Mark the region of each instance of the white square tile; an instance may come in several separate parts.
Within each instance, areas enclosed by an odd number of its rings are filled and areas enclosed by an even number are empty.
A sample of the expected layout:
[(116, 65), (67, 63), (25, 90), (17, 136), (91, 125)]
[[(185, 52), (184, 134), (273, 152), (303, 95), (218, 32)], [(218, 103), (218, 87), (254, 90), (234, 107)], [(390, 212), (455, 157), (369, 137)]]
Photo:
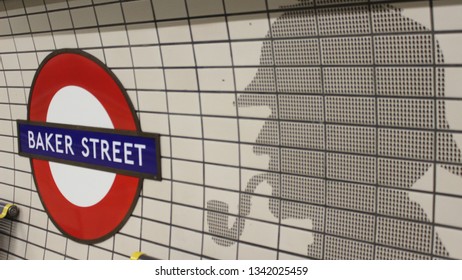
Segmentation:
[(167, 89), (172, 90), (197, 90), (198, 88), (196, 70), (194, 69), (165, 69), (165, 76)]
[(176, 160), (172, 160), (172, 169), (173, 179), (179, 181), (188, 182), (198, 184), (203, 184), (204, 180), (203, 175), (203, 164), (199, 163), (184, 161)]
[(256, 143), (260, 132), (265, 124), (275, 124), (276, 129), (277, 127), (277, 123), (273, 121), (257, 120), (244, 119), (240, 119), (239, 122), (239, 131), (240, 141), (248, 143)]
[(85, 244), (81, 244), (71, 240), (67, 241), (66, 251), (66, 255), (76, 259), (85, 260), (87, 259), (88, 255), (89, 246)]
[(168, 223), (170, 222), (170, 204), (168, 203), (155, 200), (151, 199), (143, 198), (143, 217), (149, 218), (150, 219)]
[(22, 104), (26, 104), (25, 93), (23, 88), (11, 88), (8, 90), (9, 102), (11, 103)]
[[(441, 240), (449, 254), (450, 257), (453, 258), (458, 259), (462, 258), (462, 244), (460, 241), (462, 237), (462, 231), (454, 229), (447, 228), (441, 227), (435, 227), (435, 233)], [(435, 244), (436, 246), (436, 241)]]
[(18, 54), (19, 63), (22, 69), (34, 69), (38, 68), (38, 63), (37, 59), (36, 54), (32, 53), (25, 53), (21, 54)]
[[(440, 122), (445, 123), (444, 120), (446, 120), (450, 130), (461, 130), (462, 126), (459, 122), (460, 116), (460, 110), (462, 103), (462, 101), (456, 100), (440, 100), (442, 101), (438, 101), (438, 123)], [(438, 127), (441, 128), (446, 128), (444, 127)]]
[(435, 210), (435, 222), (438, 224), (459, 227), (461, 227), (462, 223), (458, 214), (462, 209), (462, 201), (460, 198), (456, 198), (447, 196), (438, 195), (436, 196), (435, 205), (436, 209)]
[(433, 14), (434, 18), (435, 30), (458, 30), (462, 29), (462, 19), (459, 17), (462, 12), (462, 5), (460, 5), (460, 1), (456, 0), (440, 0), (438, 1), (434, 1), (433, 6)]
[[(42, 203), (38, 194), (38, 193), (33, 192), (32, 194), (31, 203), (31, 207), (45, 211)], [(32, 179), (31, 180), (32, 182)]]
[(253, 39), (264, 38), (267, 36), (269, 29), (269, 22), (266, 13), (261, 14), (256, 14), (244, 15), (232, 16), (228, 17), (228, 22), (230, 34), (231, 39)]
[(203, 227), (203, 211), (198, 209), (177, 205), (172, 205), (172, 224), (196, 230), (201, 231)]
[(0, 104), (0, 118), (3, 119), (11, 119), (11, 116), (10, 105), (6, 104)]
[(124, 27), (118, 26), (111, 26), (113, 27), (108, 27), (100, 28), (100, 34), (102, 41), (103, 46), (119, 46), (126, 45), (128, 44), (128, 40), (127, 33)]
[(88, 27), (92, 27), (97, 26), (97, 24), (95, 12), (93, 7), (86, 7), (82, 8), (74, 9), (70, 10), (70, 12), (72, 17), (72, 21), (74, 25), (75, 28)]
[(171, 135), (189, 137), (202, 138), (202, 130), (201, 119), (200, 117), (192, 116), (171, 115), (170, 118), (171, 131)]
[(438, 69), (439, 71), (444, 72), (444, 79), (443, 81), (439, 81), (439, 83), (443, 83), (441, 88), (444, 88), (444, 96), (447, 97), (451, 97), (462, 98), (462, 93), (459, 89), (459, 82), (460, 78), (462, 75), (462, 68), (456, 67), (446, 67), (444, 68), (440, 68)]
[(114, 3), (116, 4), (112, 4), (97, 6), (95, 6), (96, 15), (98, 20), (98, 24), (101, 25), (115, 24), (122, 23), (124, 19), (123, 20), (123, 15), (121, 5), (118, 3)]
[(163, 19), (182, 18), (187, 16), (186, 12), (185, 1), (183, 0), (152, 0), (155, 13), (155, 16), (157, 20)]
[(169, 112), (172, 113), (195, 114), (200, 114), (200, 110), (199, 97), (198, 93), (192, 92), (168, 92), (168, 98)]
[(0, 167), (0, 182), (3, 183), (9, 184), (13, 185), (14, 183), (14, 174), (13, 170)]
[(235, 143), (230, 143), (214, 141), (204, 141), (205, 162), (210, 163), (214, 163), (228, 165), (239, 166), (239, 145)]
[(230, 47), (228, 43), (215, 43), (210, 44), (197, 44), (194, 46), (195, 50), (197, 65), (200, 66), (232, 66), (231, 59)]
[(232, 69), (228, 68), (218, 68), (210, 69), (204, 68), (198, 70), (200, 87), (201, 90), (216, 91), (234, 91), (234, 84), (233, 73)]
[(7, 36), (9, 37), (0, 37), (0, 51), (3, 52), (15, 52), (16, 50), (15, 43), (13, 39), (14, 38)]
[(204, 197), (204, 188), (201, 186), (192, 185), (183, 183), (173, 182), (173, 201), (179, 203), (193, 206), (198, 207), (203, 207), (204, 200), (203, 195)]
[[(166, 245), (169, 245), (170, 235), (170, 227), (164, 224), (144, 219), (142, 222), (142, 238), (149, 241), (158, 243)], [(144, 251), (147, 253), (149, 252)]]
[(191, 44), (183, 44), (181, 45), (172, 45), (162, 46), (162, 54), (164, 65), (168, 67), (187, 66), (195, 66), (193, 49)]
[(0, 191), (2, 194), (2, 199), (4, 199), (6, 201), (12, 201), (14, 196), (14, 187), (3, 184), (0, 183)]
[(145, 23), (143, 24), (131, 24), (126, 26), (129, 39), (131, 45), (150, 44), (157, 44), (158, 42), (158, 37), (156, 28), (154, 23)]
[(131, 256), (131, 254), (135, 252), (140, 250), (140, 240), (137, 238), (129, 237), (124, 235), (118, 234), (116, 234), (115, 239), (115, 246), (114, 250), (118, 253), (127, 256)]
[(162, 112), (167, 112), (166, 92), (146, 91), (138, 91), (139, 110), (143, 111)]
[[(15, 178), (16, 186), (24, 188), (31, 189), (32, 187), (32, 182), (33, 180), (31, 174), (15, 170)], [(15, 155), (15, 157), (20, 157), (16, 155)], [(26, 157), (27, 161), (29, 160)], [(17, 168), (16, 165), (15, 168)]]
[(191, 36), (189, 26), (187, 20), (178, 20), (180, 21), (159, 22), (157, 25), (157, 30), (159, 35), (159, 39), (161, 43), (185, 42), (191, 42)]
[(236, 116), (236, 111), (237, 109), (235, 105), (236, 98), (236, 94), (218, 93), (201, 93), (201, 97), (202, 113), (204, 115), (227, 116)]
[(141, 225), (141, 219), (136, 217), (133, 217), (133, 216), (129, 218), (125, 225), (121, 228), (120, 232), (133, 237), (140, 237)]
[(30, 226), (29, 231), (28, 241), (33, 244), (43, 247), (44, 247), (46, 238), (46, 231), (44, 230), (33, 227), (31, 227)]
[[(259, 66), (262, 64), (261, 57), (261, 51), (263, 47), (264, 41), (252, 41), (248, 42), (234, 42), (231, 44), (232, 48), (234, 65), (239, 66)], [(271, 44), (269, 41), (265, 44)]]
[(140, 1), (126, 2), (122, 3), (122, 5), (124, 13), (125, 21), (129, 23), (136, 22), (147, 21), (151, 21), (154, 19), (152, 6), (151, 5), (151, 1), (146, 0), (142, 0)]
[(27, 119), (27, 106), (25, 105), (11, 105), (10, 107), (11, 109), (12, 120), (20, 119), (24, 120)]
[[(4, 151), (12, 153), (13, 152), (13, 138), (8, 136), (0, 136), (0, 151)], [(14, 154), (10, 154), (12, 155)]]
[(129, 48), (105, 48), (104, 51), (106, 59), (106, 63), (108, 67), (131, 67), (133, 66), (131, 54)]
[[(113, 69), (112, 71), (115, 75), (120, 81), (126, 90), (127, 89), (134, 89), (136, 88), (135, 83), (135, 75), (133, 70), (131, 69)], [(95, 56), (99, 59), (103, 59), (101, 60), (104, 64), (104, 56), (102, 57), (97, 56), (95, 53), (88, 51), (90, 53)]]
[(221, 1), (209, 0), (187, 0), (187, 6), (189, 14), (190, 17), (209, 15), (217, 14), (221, 14), (224, 12), (223, 5)]
[(15, 17), (9, 18), (9, 21), (11, 28), (13, 34), (27, 33), (30, 32), (29, 24), (26, 16), (18, 16), (20, 17)]
[(75, 30), (76, 35), (79, 47), (81, 48), (94, 47), (99, 47), (102, 45), (101, 41), (100, 36), (97, 29), (89, 28), (91, 29), (83, 29)]
[(265, 246), (273, 248), (277, 248), (278, 234), (278, 227), (279, 226), (263, 222), (247, 219), (245, 229), (244, 229), (240, 239), (251, 243)]
[(174, 247), (190, 252), (200, 254), (202, 245), (202, 234), (188, 230), (182, 229), (176, 227), (172, 227), (172, 238), (171, 243), (172, 247)]
[(63, 254), (65, 253), (66, 245), (67, 241), (66, 238), (61, 235), (56, 234), (49, 232), (47, 235), (47, 248), (49, 249), (57, 252)]
[[(5, 135), (12, 135), (13, 124), (12, 121), (4, 120), (0, 120), (0, 134)], [(8, 120), (10, 118), (9, 111), (9, 106), (1, 106), (5, 104), (1, 104), (0, 107), (0, 112), (3, 112), (3, 110), (8, 110), (8, 114), (6, 114)], [(0, 117), (0, 119), (4, 118), (5, 117)], [(3, 114), (5, 114), (4, 112)]]
[(32, 32), (41, 32), (50, 31), (51, 29), (50, 23), (47, 14), (36, 14), (34, 15), (30, 15), (28, 16), (29, 22), (31, 29)]
[(51, 24), (52, 30), (60, 30), (73, 28), (71, 17), (71, 16), (68, 10), (63, 10), (65, 11), (49, 12), (48, 15)]
[(132, 52), (134, 65), (136, 67), (158, 67), (162, 66), (162, 61), (160, 55), (160, 51), (159, 47), (157, 47), (151, 46), (153, 47), (132, 47), (131, 52)]
[(205, 164), (205, 184), (211, 186), (217, 187), (225, 189), (236, 190), (240, 190), (239, 173), (239, 168), (228, 167), (215, 165)]
[(54, 32), (53, 35), (56, 46), (56, 48), (76, 48), (77, 46), (77, 40), (74, 32), (72, 31), (60, 31), (58, 32)]
[(436, 61), (441, 64), (453, 64), (462, 63), (462, 55), (458, 47), (462, 42), (462, 34), (455, 33), (453, 34), (435, 34), (436, 45), (440, 47), (442, 54), (444, 58), (444, 62)]
[(277, 258), (277, 252), (278, 251), (265, 249), (263, 248), (240, 243), (238, 253), (239, 251), (238, 259), (241, 260), (276, 260)]
[(8, 70), (16, 70), (20, 69), (18, 57), (18, 54), (2, 54), (1, 57), (3, 69)]
[(168, 115), (162, 114), (145, 113), (141, 113), (140, 116), (141, 127), (143, 132), (149, 132), (162, 134), (166, 135), (169, 134), (169, 128)]
[[(22, 76), (20, 71), (8, 71), (4, 73), (8, 87), (23, 87), (24, 85), (22, 80)], [(12, 109), (13, 111), (13, 108)]]
[(444, 169), (442, 165), (438, 164), (436, 168), (436, 191), (440, 193), (452, 194), (462, 196), (462, 189), (459, 188), (460, 184), (462, 184), (462, 178), (451, 172), (450, 173), (450, 168), (459, 169), (459, 167), (450, 165), (444, 165)]
[(164, 89), (164, 78), (163, 71), (160, 69), (135, 69), (135, 75), (137, 86), (137, 88), (142, 89)]
[(30, 243), (27, 244), (26, 253), (26, 259), (31, 260), (43, 260), (44, 256), (44, 249), (34, 245)]
[(280, 232), (280, 237), (279, 246), (280, 250), (294, 253), (302, 255), (307, 255), (308, 246), (314, 242), (314, 238), (313, 233), (305, 230), (290, 228), (281, 225)]
[(31, 209), (30, 217), (31, 221), (30, 224), (40, 228), (45, 229), (47, 228), (48, 221), (48, 217), (46, 213), (42, 211), (34, 210), (36, 209)]
[(204, 138), (211, 139), (221, 140), (238, 141), (238, 129), (237, 120), (232, 118), (205, 117), (203, 118), (204, 134)]
[[(30, 191), (18, 188), (15, 191), (15, 201), (16, 203), (25, 205), (29, 206), (31, 201), (30, 195)], [(1, 167), (0, 170), (0, 175), (3, 175), (1, 171)], [(7, 183), (9, 182), (4, 182)], [(3, 180), (3, 177), (2, 178)]]
[(226, 23), (224, 17), (212, 17), (214, 18), (192, 19), (191, 22), (191, 30), (194, 41), (205, 41), (224, 40), (228, 40), (228, 33)]
[(155, 198), (163, 200), (171, 200), (171, 182), (167, 180), (158, 181), (145, 179), (144, 180), (142, 193), (144, 197)]
[(10, 35), (11, 33), (11, 29), (8, 18), (2, 18), (4, 19), (0, 19), (0, 35)]
[(199, 161), (203, 161), (203, 155), (202, 140), (189, 139), (179, 138), (172, 137), (171, 141), (172, 145), (172, 157), (174, 158), (192, 160)]

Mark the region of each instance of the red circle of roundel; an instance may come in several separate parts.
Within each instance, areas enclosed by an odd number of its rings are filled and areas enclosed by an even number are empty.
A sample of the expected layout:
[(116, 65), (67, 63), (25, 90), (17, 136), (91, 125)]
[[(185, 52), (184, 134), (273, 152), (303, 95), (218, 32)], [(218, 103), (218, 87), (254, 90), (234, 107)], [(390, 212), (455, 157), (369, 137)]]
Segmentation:
[[(118, 79), (104, 65), (91, 55), (77, 50), (61, 50), (50, 54), (42, 63), (35, 76), (29, 99), (29, 121), (45, 122), (49, 106), (55, 94), (63, 87), (72, 85), (86, 89), (102, 104), (109, 116), (116, 130), (139, 131), (139, 125), (132, 106)], [(81, 207), (73, 204), (65, 198), (59, 190), (53, 178), (48, 160), (30, 159), (38, 192), (46, 211), (56, 226), (66, 235), (72, 239), (86, 243), (92, 243), (101, 241), (111, 236), (121, 228), (131, 213), (139, 196), (140, 186), (140, 179), (134, 177), (117, 174), (109, 191), (103, 199), (91, 207)], [(81, 112), (87, 114), (92, 112)]]

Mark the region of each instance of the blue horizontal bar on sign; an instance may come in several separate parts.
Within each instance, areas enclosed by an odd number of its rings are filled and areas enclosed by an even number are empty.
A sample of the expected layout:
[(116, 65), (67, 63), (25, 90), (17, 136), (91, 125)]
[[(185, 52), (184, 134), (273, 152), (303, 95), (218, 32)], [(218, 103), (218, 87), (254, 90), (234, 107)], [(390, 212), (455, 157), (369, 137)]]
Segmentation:
[(116, 130), (57, 124), (18, 121), (18, 132), (19, 154), (23, 156), (80, 166), (133, 176), (160, 180), (161, 176), (160, 167), (160, 142), (159, 135), (128, 131)]

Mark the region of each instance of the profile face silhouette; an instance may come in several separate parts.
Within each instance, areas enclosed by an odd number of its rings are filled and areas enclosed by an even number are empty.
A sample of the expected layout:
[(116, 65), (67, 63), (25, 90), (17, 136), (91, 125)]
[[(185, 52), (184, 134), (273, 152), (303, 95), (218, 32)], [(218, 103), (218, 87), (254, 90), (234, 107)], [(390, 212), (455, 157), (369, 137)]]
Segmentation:
[(409, 190), (415, 186), (425, 190), (425, 175), (433, 170), (434, 162), (460, 162), (460, 151), (450, 134), (436, 134), (435, 129), (448, 129), (444, 102), (438, 102), (435, 98), (444, 96), (444, 88), (440, 80), (444, 79), (444, 70), (431, 66), (438, 62), (443, 62), (444, 56), (427, 26), (402, 15), (400, 9), (386, 4), (327, 7), (312, 7), (287, 11), (273, 23), (261, 50), (260, 66), (254, 78), (237, 100), (238, 108), (265, 106), (271, 110), (252, 149), (255, 155), (269, 157), (268, 170), (252, 177), (240, 195), (239, 215), (229, 229), (228, 203), (222, 201), (212, 200), (207, 202), (207, 222), (214, 241), (221, 246), (232, 246), (246, 229), (246, 219), (252, 208), (252, 195), (263, 182), (271, 186), (272, 192), (268, 205), (270, 212), (283, 223), (287, 219), (306, 219), (310, 221), (311, 240), (301, 244), (307, 257), (331, 259), (394, 258), (420, 258), (433, 253), (442, 256), (449, 254), (433, 229), (428, 211), (411, 197)]

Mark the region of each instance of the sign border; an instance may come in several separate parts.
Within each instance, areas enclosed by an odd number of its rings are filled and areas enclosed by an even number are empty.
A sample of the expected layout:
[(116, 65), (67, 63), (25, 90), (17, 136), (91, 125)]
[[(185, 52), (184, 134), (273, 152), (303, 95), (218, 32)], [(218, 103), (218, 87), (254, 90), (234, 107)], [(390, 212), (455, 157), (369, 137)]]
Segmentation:
[[(31, 122), (30, 117), (31, 107), (33, 94), (32, 93), (36, 85), (37, 80), (43, 69), (52, 58), (63, 54), (73, 54), (81, 56), (91, 61), (104, 70), (114, 82), (116, 84), (126, 101), (133, 118), (135, 129), (131, 133), (141, 133), (141, 128), (140, 121), (129, 96), (127, 93), (125, 88), (115, 74), (98, 58), (80, 49), (64, 48), (62, 49), (54, 50), (45, 57), (40, 64), (35, 73), (33, 79), (30, 89), (27, 108), (27, 120)], [(40, 200), (49, 218), (54, 225), (65, 237), (77, 242), (88, 245), (102, 242), (112, 237), (123, 228), (132, 215), (135, 208), (139, 201), (144, 178), (137, 178), (137, 185), (133, 200), (131, 203), (124, 216), (116, 226), (105, 234), (93, 239), (85, 239), (74, 236), (67, 232), (55, 219), (50, 213), (47, 204), (45, 204), (38, 186), (36, 173), (33, 162), (34, 158), (29, 158), (31, 167), (31, 171), (34, 183), (37, 187), (37, 192)], [(159, 180), (161, 180), (161, 176), (159, 176)]]
[[(33, 158), (75, 166), (88, 168), (130, 176), (155, 180), (160, 181), (162, 180), (161, 171), (160, 142), (160, 135), (153, 133), (146, 133), (138, 131), (117, 130), (113, 129), (92, 127), (77, 125), (69, 125), (56, 123), (40, 122), (21, 120), (17, 120), (18, 142), (18, 154), (25, 157)], [(152, 176), (151, 174), (108, 167), (93, 164), (85, 163), (45, 156), (32, 154), (33, 153), (20, 152), (22, 151), (19, 133), (19, 128), (20, 124), (29, 124), (44, 127), (71, 129), (82, 131), (95, 132), (100, 132), (108, 134), (120, 135), (137, 136), (153, 139), (155, 140), (157, 171), (158, 169), (157, 176)]]

